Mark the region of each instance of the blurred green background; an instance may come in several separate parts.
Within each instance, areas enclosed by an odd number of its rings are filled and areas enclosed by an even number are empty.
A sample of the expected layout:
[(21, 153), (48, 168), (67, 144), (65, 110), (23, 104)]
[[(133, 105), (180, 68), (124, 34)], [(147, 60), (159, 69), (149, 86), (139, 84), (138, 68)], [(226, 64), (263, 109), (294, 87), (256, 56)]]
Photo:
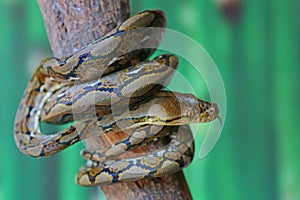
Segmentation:
[[(215, 148), (206, 158), (201, 160), (196, 157), (192, 164), (184, 171), (195, 200), (228, 200), (265, 199), (300, 200), (300, 129), (299, 125), (300, 103), (300, 4), (298, 0), (254, 0), (242, 1), (241, 8), (234, 8), (227, 3), (228, 0), (167, 0), (163, 1), (157, 0), (145, 1), (131, 0), (132, 13), (150, 8), (159, 8), (166, 12), (169, 23), (168, 28), (176, 30), (188, 35), (200, 43), (209, 53), (219, 68), (225, 84), (227, 96), (227, 117), (222, 135)], [(51, 53), (41, 15), (36, 0), (0, 0), (0, 92), (1, 96), (0, 109), (0, 200), (23, 200), (58, 199), (64, 200), (99, 199), (104, 199), (100, 190), (80, 187), (74, 183), (74, 175), (84, 162), (78, 154), (83, 147), (80, 143), (59, 154), (46, 159), (34, 159), (21, 154), (15, 145), (13, 137), (13, 122), (18, 104), (28, 81), (39, 60), (52, 54)], [(189, 68), (184, 68), (184, 73), (189, 75)]]

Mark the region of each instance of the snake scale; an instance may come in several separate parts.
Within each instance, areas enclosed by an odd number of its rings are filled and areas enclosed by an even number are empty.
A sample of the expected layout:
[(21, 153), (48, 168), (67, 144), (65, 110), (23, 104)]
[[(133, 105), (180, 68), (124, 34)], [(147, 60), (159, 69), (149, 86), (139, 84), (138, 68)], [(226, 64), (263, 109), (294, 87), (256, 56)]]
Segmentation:
[[(149, 58), (158, 46), (164, 35), (164, 31), (154, 31), (154, 27), (165, 28), (166, 22), (164, 12), (157, 10), (148, 10), (137, 14), (127, 20), (118, 27), (99, 39), (67, 58), (50, 58), (42, 60), (33, 75), (22, 98), (16, 115), (14, 135), (17, 146), (25, 154), (35, 157), (43, 157), (52, 155), (61, 151), (77, 142), (93, 136), (110, 133), (124, 132), (128, 134), (124, 139), (105, 149), (89, 150), (82, 150), (81, 155), (89, 162), (79, 170), (76, 180), (78, 184), (87, 186), (111, 184), (116, 182), (137, 180), (147, 177), (158, 177), (178, 171), (191, 162), (194, 148), (192, 131), (187, 124), (211, 121), (218, 117), (218, 108), (216, 104), (203, 101), (193, 95), (160, 90), (165, 86), (168, 85), (178, 65), (179, 60), (176, 56), (167, 54), (159, 56), (151, 60)], [(152, 143), (165, 136), (170, 137), (170, 141), (165, 147), (149, 154), (120, 160), (117, 156), (137, 147)], [(65, 129), (50, 135), (43, 134), (40, 128), (40, 121), (61, 124), (74, 121), (74, 124)]]

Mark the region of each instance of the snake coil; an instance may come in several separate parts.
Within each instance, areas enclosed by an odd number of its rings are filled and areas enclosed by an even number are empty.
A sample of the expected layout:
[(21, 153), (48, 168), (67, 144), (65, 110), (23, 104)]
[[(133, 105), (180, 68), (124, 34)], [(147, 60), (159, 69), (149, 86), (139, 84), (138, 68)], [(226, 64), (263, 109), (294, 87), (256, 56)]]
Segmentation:
[[(216, 104), (203, 101), (192, 95), (160, 90), (169, 83), (178, 65), (178, 58), (173, 55), (161, 55), (149, 61), (149, 58), (158, 46), (163, 37), (166, 20), (164, 13), (158, 10), (148, 10), (137, 14), (127, 20), (114, 30), (67, 58), (54, 58), (44, 59), (37, 68), (32, 77), (22, 98), (16, 115), (14, 135), (17, 146), (25, 154), (35, 157), (45, 157), (57, 153), (81, 140), (109, 133), (125, 132), (129, 134), (122, 140), (105, 149), (95, 150), (82, 150), (81, 155), (89, 162), (79, 170), (76, 180), (78, 184), (87, 186), (112, 184), (116, 182), (137, 180), (147, 177), (158, 177), (178, 171), (190, 163), (193, 156), (193, 136), (188, 125), (190, 123), (209, 122), (218, 117), (218, 108)], [(118, 160), (117, 156), (137, 147), (154, 142), (165, 136), (170, 137), (171, 141), (163, 148), (146, 155)], [(60, 124), (75, 121), (75, 124), (63, 130), (51, 135), (44, 135), (40, 129), (40, 121)]]

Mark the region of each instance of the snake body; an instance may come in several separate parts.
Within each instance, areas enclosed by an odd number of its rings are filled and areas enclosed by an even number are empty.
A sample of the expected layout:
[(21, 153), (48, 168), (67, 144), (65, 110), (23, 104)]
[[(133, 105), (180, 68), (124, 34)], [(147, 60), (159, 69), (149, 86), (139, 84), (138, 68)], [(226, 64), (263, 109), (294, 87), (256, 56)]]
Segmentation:
[[(212, 121), (218, 117), (218, 109), (216, 104), (200, 100), (193, 95), (164, 91), (159, 91), (168, 84), (178, 65), (178, 58), (172, 55), (164, 55), (148, 60), (162, 38), (163, 32), (144, 30), (145, 27), (165, 27), (166, 23), (165, 17), (162, 11), (153, 10), (139, 13), (125, 21), (125, 22), (102, 38), (87, 46), (73, 55), (63, 59), (52, 58), (41, 61), (25, 91), (16, 115), (14, 135), (17, 146), (23, 153), (35, 157), (45, 157), (61, 151), (77, 142), (96, 135), (126, 131), (132, 132), (125, 139), (106, 149), (93, 151), (87, 150), (82, 152), (82, 156), (90, 161), (88, 165), (82, 168), (78, 174), (77, 181), (79, 185), (90, 185), (109, 184), (121, 181), (137, 180), (146, 177), (155, 177), (174, 172), (179, 170), (191, 161), (193, 148), (191, 131), (186, 124)], [(170, 135), (172, 139), (170, 143), (162, 149), (147, 156), (121, 160), (110, 160), (132, 148), (152, 142), (165, 135)], [(40, 120), (55, 123), (64, 123), (76, 120), (75, 124), (54, 134), (44, 135), (40, 129)], [(142, 47), (131, 45), (133, 39)], [(121, 106), (128, 103), (128, 107)]]
[[(75, 85), (69, 88), (63, 88), (55, 94), (46, 102), (41, 116), (43, 121), (50, 122), (67, 122), (73, 120), (68, 117), (78, 113), (84, 113), (85, 118), (88, 118), (88, 113), (92, 113), (95, 105), (99, 114), (100, 111), (104, 112), (110, 110), (111, 106), (121, 105), (130, 99), (131, 103), (139, 101), (148, 96), (157, 92), (162, 88), (162, 85), (167, 85), (169, 82), (177, 67), (178, 63), (177, 57), (170, 55), (164, 55), (156, 58), (152, 61), (144, 62), (136, 65), (136, 66), (113, 73), (91, 82)], [(138, 87), (143, 86), (142, 89)]]
[[(147, 59), (152, 54), (154, 50), (159, 44), (164, 34), (163, 29), (155, 29), (155, 27), (165, 28), (166, 24), (166, 19), (163, 11), (153, 10), (143, 12), (139, 13), (127, 20), (118, 27), (105, 35), (104, 37), (85, 47), (76, 53), (66, 58), (59, 59), (57, 58), (43, 60), (40, 66), (41, 67), (40, 71), (60, 82), (70, 82), (78, 81), (83, 82), (97, 78), (115, 71), (121, 68), (128, 66), (132, 61), (137, 62)], [(118, 62), (118, 65), (114, 65), (114, 61)]]
[(193, 157), (194, 148), (193, 137), (191, 130), (187, 125), (182, 126), (168, 126), (164, 127), (165, 131), (169, 133), (172, 139), (169, 144), (162, 149), (148, 155), (144, 155), (133, 159), (111, 160), (101, 163), (90, 163), (80, 169), (76, 179), (77, 183), (84, 186), (103, 185), (111, 184), (117, 182), (136, 181), (148, 177), (159, 177), (167, 174), (174, 173), (178, 171), (190, 163)]

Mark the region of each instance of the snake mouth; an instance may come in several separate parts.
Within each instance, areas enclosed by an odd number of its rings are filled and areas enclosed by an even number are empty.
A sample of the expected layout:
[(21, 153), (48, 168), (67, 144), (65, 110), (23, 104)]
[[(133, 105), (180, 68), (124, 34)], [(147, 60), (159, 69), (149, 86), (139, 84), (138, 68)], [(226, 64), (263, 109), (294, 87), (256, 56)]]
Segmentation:
[(206, 102), (202, 101), (199, 101), (200, 109), (200, 122), (209, 122), (215, 120), (216, 118), (220, 118), (219, 115), (219, 109), (217, 105), (218, 104)]
[(218, 104), (212, 103), (210, 109), (208, 111), (210, 115), (213, 115), (217, 118), (219, 115), (219, 109), (217, 105)]
[(217, 105), (218, 104), (212, 103), (211, 104), (211, 105), (208, 110), (207, 109), (208, 115), (210, 117), (208, 117), (210, 121), (211, 121), (217, 118), (220, 119), (219, 114), (219, 109)]

